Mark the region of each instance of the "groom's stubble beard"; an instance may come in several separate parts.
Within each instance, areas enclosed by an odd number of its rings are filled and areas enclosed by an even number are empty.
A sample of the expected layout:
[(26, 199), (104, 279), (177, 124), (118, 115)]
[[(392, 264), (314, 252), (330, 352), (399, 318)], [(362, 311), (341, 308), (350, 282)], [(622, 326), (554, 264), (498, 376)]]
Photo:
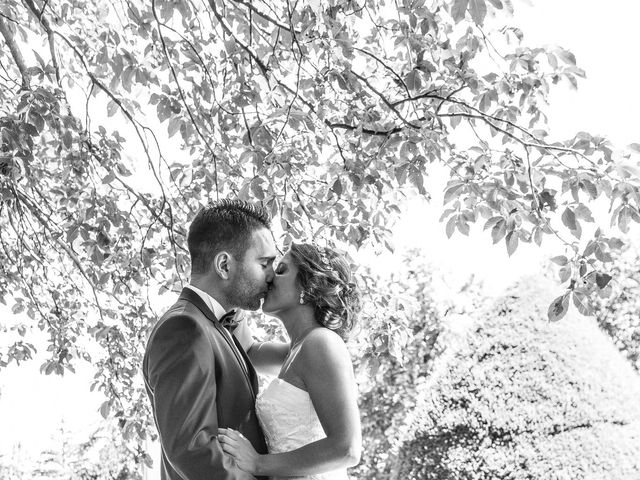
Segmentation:
[(242, 267), (240, 267), (229, 290), (228, 296), (235, 307), (245, 310), (254, 311), (260, 308), (263, 295), (267, 287), (264, 278), (255, 278), (250, 276), (248, 271)]

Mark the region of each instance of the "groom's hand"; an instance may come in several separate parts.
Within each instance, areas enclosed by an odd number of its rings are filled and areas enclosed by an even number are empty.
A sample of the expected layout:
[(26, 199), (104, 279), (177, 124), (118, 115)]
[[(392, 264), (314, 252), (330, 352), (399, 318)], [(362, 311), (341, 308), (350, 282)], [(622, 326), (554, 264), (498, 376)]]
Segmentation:
[(260, 455), (255, 450), (250, 442), (239, 432), (232, 429), (218, 428), (218, 439), (224, 452), (231, 456), (235, 460), (237, 467), (246, 472), (256, 475), (260, 475), (259, 470)]

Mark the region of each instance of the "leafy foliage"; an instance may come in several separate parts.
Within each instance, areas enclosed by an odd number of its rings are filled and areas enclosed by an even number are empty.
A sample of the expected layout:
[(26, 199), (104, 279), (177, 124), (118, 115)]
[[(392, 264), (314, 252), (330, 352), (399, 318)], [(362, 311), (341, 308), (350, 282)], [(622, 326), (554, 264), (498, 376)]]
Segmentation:
[(8, 480), (38, 479), (57, 480), (75, 479), (80, 480), (142, 480), (139, 470), (122, 439), (120, 429), (111, 422), (105, 422), (83, 442), (79, 443), (73, 440), (63, 425), (59, 430), (56, 447), (42, 451), (35, 461), (27, 461), (18, 448), (10, 458), (2, 458), (0, 465), (0, 473), (2, 478)]
[(608, 297), (599, 300), (596, 304), (596, 318), (601, 328), (611, 337), (618, 348), (628, 359), (636, 370), (640, 372), (640, 314), (640, 281), (638, 277), (638, 271), (640, 271), (640, 251), (637, 245), (632, 244), (624, 249), (614, 259), (612, 274), (615, 279), (611, 284), (612, 294)]
[[(360, 342), (353, 345), (357, 376), (359, 381), (360, 409), (363, 428), (364, 450), (361, 463), (349, 473), (359, 479), (377, 479), (390, 478), (394, 457), (391, 453), (406, 421), (407, 412), (411, 411), (419, 400), (420, 387), (426, 380), (431, 364), (440, 354), (441, 346), (437, 341), (442, 332), (442, 317), (454, 311), (462, 315), (466, 298), (472, 306), (479, 299), (478, 287), (471, 278), (456, 294), (457, 305), (453, 305), (450, 300), (434, 298), (434, 284), (441, 280), (434, 274), (431, 266), (419, 256), (417, 251), (403, 252), (403, 260), (398, 271), (385, 275), (371, 275), (376, 283), (390, 287), (381, 294), (385, 296), (374, 304), (386, 304), (388, 309), (380, 314), (380, 321), (384, 322), (384, 328), (370, 328), (371, 332), (384, 332), (359, 337)], [(393, 355), (385, 355), (388, 350)]]
[[(416, 401), (416, 386), (423, 380), (426, 373), (425, 364), (427, 359), (434, 355), (433, 346), (440, 332), (439, 326), (441, 313), (431, 297), (432, 276), (426, 264), (417, 260), (414, 252), (406, 255), (399, 272), (385, 276), (373, 276), (375, 283), (392, 286), (383, 293), (389, 307), (379, 319), (386, 328), (372, 328), (372, 336), (364, 336), (354, 355), (356, 359), (356, 373), (359, 380), (359, 403), (363, 428), (364, 445), (363, 460), (352, 473), (358, 478), (382, 478), (389, 473), (389, 450), (407, 411)], [(385, 351), (393, 352), (392, 356), (384, 355)], [(415, 361), (424, 358), (425, 363)]]
[(406, 423), (406, 431), (398, 447), (398, 458), (392, 478), (406, 479), (575, 478), (634, 479), (640, 472), (640, 408), (637, 401), (640, 390), (640, 378), (609, 342), (594, 320), (571, 315), (559, 323), (548, 323), (542, 306), (553, 292), (537, 278), (529, 278), (506, 295), (477, 313), (471, 326), (455, 343), (451, 336), (444, 342), (452, 347), (434, 362), (433, 373), (420, 393), (420, 399)]
[[(71, 371), (79, 358), (96, 363), (95, 386), (109, 397), (100, 412), (119, 419), (128, 438), (143, 437), (152, 430), (148, 408), (137, 373), (147, 331), (157, 316), (157, 294), (178, 290), (188, 274), (185, 228), (200, 205), (230, 195), (262, 202), (273, 214), (285, 237), (313, 238), (360, 247), (371, 244), (390, 245), (390, 233), (407, 188), (429, 197), (423, 183), (432, 162), (445, 163), (451, 170), (443, 216), (446, 232), (468, 234), (470, 223), (482, 221), (496, 243), (502, 240), (511, 255), (522, 241), (540, 244), (549, 233), (563, 238), (574, 255), (566, 260), (568, 290), (578, 308), (590, 309), (588, 299), (603, 288), (610, 249), (619, 248), (617, 239), (600, 232), (583, 251), (579, 246), (583, 223), (592, 221), (588, 204), (605, 197), (612, 205), (612, 223), (626, 233), (631, 222), (640, 220), (638, 174), (628, 153), (617, 155), (605, 139), (582, 132), (564, 141), (548, 141), (543, 109), (552, 85), (563, 80), (575, 86), (583, 73), (572, 54), (561, 48), (532, 48), (522, 44), (522, 32), (513, 26), (493, 27), (510, 18), (510, 0), (327, 0), (294, 3), (277, 0), (144, 1), (9, 0), (0, 5), (1, 62), (0, 149), (0, 299), (31, 320), (14, 328), (26, 337), (0, 354), (0, 365), (31, 358), (30, 328), (49, 332), (51, 357), (43, 366), (44, 374)], [(384, 338), (386, 324), (373, 322), (369, 336)], [(373, 291), (371, 301), (382, 309), (385, 296)], [(562, 316), (568, 303), (563, 299), (553, 315)], [(380, 348), (404, 343), (400, 336)], [(97, 356), (86, 345), (98, 345)]]

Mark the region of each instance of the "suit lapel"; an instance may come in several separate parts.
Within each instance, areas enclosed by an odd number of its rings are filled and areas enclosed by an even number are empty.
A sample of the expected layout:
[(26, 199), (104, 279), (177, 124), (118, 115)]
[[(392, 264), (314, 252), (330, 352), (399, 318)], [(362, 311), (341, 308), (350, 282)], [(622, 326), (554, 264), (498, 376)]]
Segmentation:
[(248, 382), (255, 396), (257, 396), (258, 390), (258, 385), (257, 374), (246, 353), (238, 341), (229, 331), (224, 329), (215, 315), (208, 307), (200, 296), (195, 292), (189, 288), (184, 287), (178, 299), (190, 302), (200, 310), (213, 324), (220, 333), (232, 350), (246, 376)]
[(218, 323), (218, 320), (214, 313), (210, 310), (202, 298), (194, 291), (189, 288), (184, 287), (180, 295), (179, 300), (184, 300), (189, 302), (196, 306), (207, 318), (215, 324)]
[(248, 369), (252, 387), (254, 392), (254, 395), (257, 396), (259, 387), (258, 384), (258, 379), (257, 374), (247, 354), (235, 336), (231, 335), (234, 342), (238, 350), (242, 356)]

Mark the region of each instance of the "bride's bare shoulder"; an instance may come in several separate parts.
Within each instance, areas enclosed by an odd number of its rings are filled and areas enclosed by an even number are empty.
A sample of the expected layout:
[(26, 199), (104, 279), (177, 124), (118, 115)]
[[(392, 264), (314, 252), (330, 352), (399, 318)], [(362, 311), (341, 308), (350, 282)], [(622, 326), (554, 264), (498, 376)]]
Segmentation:
[(301, 347), (301, 356), (307, 361), (312, 362), (330, 357), (339, 358), (348, 358), (348, 351), (344, 342), (340, 336), (335, 332), (327, 328), (322, 327), (314, 330), (308, 334)]

